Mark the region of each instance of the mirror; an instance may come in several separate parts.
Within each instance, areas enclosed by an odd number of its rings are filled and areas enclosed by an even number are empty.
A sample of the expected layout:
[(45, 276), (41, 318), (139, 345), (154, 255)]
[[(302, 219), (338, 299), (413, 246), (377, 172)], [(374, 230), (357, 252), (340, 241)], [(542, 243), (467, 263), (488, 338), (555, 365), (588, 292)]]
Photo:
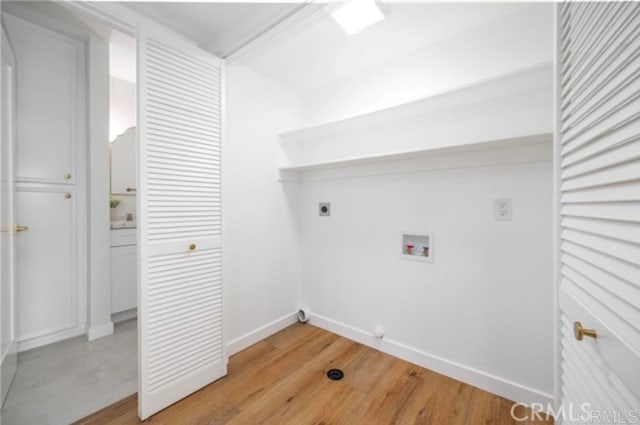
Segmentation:
[(136, 158), (137, 146), (136, 127), (131, 127), (122, 134), (117, 137), (111, 144), (111, 193), (115, 195), (136, 195)]

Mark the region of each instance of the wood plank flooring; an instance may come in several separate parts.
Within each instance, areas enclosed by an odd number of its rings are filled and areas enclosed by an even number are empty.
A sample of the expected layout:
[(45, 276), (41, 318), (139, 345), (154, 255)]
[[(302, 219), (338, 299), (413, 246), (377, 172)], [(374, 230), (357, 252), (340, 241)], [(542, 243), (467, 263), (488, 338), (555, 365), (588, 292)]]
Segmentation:
[[(553, 420), (536, 422), (515, 422), (510, 413), (513, 402), (359, 344), (308, 324), (296, 324), (252, 346), (230, 358), (228, 376), (206, 387), (148, 419), (145, 423), (160, 424), (210, 425), (285, 424), (303, 425), (308, 424), (432, 424), (436, 425), (513, 424), (553, 423)], [(137, 417), (137, 397), (133, 395), (76, 423), (83, 425), (96, 425), (103, 424), (126, 425), (140, 423)], [(346, 374), (342, 381), (331, 381), (326, 376), (326, 370), (339, 367)]]

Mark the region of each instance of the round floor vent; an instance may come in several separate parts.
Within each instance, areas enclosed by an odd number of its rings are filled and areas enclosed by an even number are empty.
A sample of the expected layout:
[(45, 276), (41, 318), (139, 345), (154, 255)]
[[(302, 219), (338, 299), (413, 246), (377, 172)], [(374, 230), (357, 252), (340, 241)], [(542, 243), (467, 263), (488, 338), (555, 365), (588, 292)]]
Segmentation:
[(344, 376), (344, 374), (342, 370), (338, 369), (332, 369), (327, 372), (327, 377), (332, 380), (341, 380)]

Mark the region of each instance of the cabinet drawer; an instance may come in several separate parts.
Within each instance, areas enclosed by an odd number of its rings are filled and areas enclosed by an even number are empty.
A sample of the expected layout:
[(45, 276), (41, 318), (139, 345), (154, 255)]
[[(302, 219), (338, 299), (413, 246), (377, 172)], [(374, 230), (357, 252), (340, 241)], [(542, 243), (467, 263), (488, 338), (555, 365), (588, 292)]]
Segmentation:
[(111, 231), (111, 247), (125, 246), (136, 245), (137, 241), (137, 229), (116, 229)]
[(137, 307), (137, 250), (136, 246), (122, 246), (120, 247), (111, 248), (111, 279), (112, 313), (116, 313)]

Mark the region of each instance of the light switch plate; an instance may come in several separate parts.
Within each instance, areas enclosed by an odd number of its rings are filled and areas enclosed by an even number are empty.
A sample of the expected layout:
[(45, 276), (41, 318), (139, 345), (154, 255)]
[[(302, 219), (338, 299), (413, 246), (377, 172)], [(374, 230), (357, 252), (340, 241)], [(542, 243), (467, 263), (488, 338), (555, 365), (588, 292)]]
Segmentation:
[(500, 221), (512, 220), (513, 216), (512, 199), (494, 199), (494, 216), (495, 220), (502, 220)]
[(320, 203), (319, 204), (319, 215), (322, 216), (330, 216), (330, 203), (326, 202), (322, 202)]

